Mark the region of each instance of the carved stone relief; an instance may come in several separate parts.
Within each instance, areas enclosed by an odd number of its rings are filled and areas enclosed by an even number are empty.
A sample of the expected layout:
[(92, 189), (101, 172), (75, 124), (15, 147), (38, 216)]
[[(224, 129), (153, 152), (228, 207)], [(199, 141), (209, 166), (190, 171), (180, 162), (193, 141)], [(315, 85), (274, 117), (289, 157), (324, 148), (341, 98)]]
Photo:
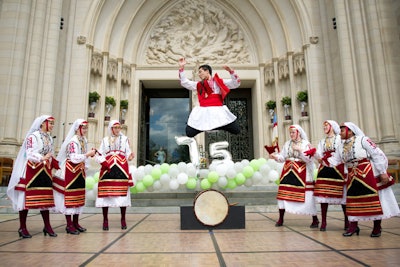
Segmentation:
[(93, 74), (97, 74), (102, 75), (103, 59), (103, 55), (102, 57), (101, 53), (94, 52), (92, 56), (91, 63), (91, 71)]
[(214, 1), (208, 0), (199, 1), (197, 0), (185, 0), (178, 3), (176, 7), (163, 17), (159, 21), (152, 30), (147, 46), (148, 48), (145, 55), (146, 64), (165, 64), (176, 65), (179, 58), (183, 56), (187, 58), (189, 62), (210, 62), (220, 64), (227, 64), (238, 63), (242, 64), (250, 62), (250, 58), (246, 39), (240, 26), (221, 9)]
[(265, 84), (273, 84), (274, 80), (274, 69), (273, 65), (269, 65), (271, 66), (267, 66), (265, 70)]
[(289, 73), (288, 60), (286, 59), (282, 60), (280, 60), (278, 64), (278, 76), (280, 80), (283, 79), (285, 79), (289, 77)]
[(122, 69), (121, 80), (121, 82), (125, 84), (130, 85), (131, 74), (131, 70), (129, 66), (128, 65), (124, 65)]
[(107, 77), (110, 79), (116, 80), (117, 78), (117, 73), (118, 65), (116, 60), (110, 59), (109, 59), (107, 67)]
[(304, 54), (302, 53), (298, 53), (293, 56), (294, 72), (295, 75), (300, 74), (302, 74), (305, 69), (305, 65)]

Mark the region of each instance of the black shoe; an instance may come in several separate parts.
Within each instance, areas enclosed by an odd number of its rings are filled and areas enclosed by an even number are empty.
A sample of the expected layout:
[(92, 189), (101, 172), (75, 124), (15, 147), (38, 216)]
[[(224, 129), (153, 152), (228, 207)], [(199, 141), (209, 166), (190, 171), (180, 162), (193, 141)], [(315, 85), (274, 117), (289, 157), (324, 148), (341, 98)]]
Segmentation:
[(380, 237), (381, 235), (381, 231), (377, 232), (379, 233), (374, 233), (374, 231), (372, 231), (372, 234), (371, 232), (370, 237)]
[(316, 222), (312, 222), (312, 225), (311, 223), (310, 228), (318, 228), (319, 222), (320, 221), (314, 221)]
[(108, 231), (109, 230), (108, 221), (104, 221), (103, 224), (103, 229), (104, 231)]
[(18, 231), (19, 237), (24, 238), (32, 238), (32, 237), (27, 230), (28, 229), (19, 229)]
[(47, 234), (52, 237), (57, 237), (57, 235), (51, 228), (51, 231), (50, 231), (45, 228), (43, 228), (43, 233), (45, 237)]
[(83, 232), (87, 231), (87, 229), (79, 225), (75, 225), (75, 227), (79, 232)]
[(68, 234), (77, 235), (81, 234), (80, 233), (78, 230), (72, 227), (66, 227), (66, 229), (65, 229)]
[(283, 222), (279, 221), (277, 221), (275, 225), (275, 227), (279, 227), (283, 226)]
[(343, 236), (348, 237), (352, 236), (355, 232), (358, 237), (360, 230), (358, 226), (354, 231), (348, 231), (345, 233), (343, 233)]

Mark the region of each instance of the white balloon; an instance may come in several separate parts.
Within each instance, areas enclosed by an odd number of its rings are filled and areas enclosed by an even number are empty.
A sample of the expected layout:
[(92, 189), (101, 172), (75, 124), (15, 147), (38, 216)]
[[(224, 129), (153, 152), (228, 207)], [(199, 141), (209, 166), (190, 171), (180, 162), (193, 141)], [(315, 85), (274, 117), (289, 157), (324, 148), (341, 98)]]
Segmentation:
[(146, 165), (145, 165), (144, 169), (145, 171), (145, 175), (151, 174), (151, 172), (153, 168), (153, 166), (149, 164), (148, 164)]
[(248, 180), (247, 178), (244, 184), (246, 187), (251, 187), (253, 185), (253, 181), (252, 178), (249, 178)]
[(268, 159), (267, 162), (267, 163), (270, 167), (271, 169), (275, 169), (277, 164), (277, 162), (276, 161), (272, 159)]
[(263, 185), (267, 185), (269, 183), (269, 179), (268, 176), (263, 176), (261, 180), (261, 184)]
[(144, 167), (142, 166), (140, 166), (144, 168), (138, 168), (136, 171), (135, 176), (137, 180), (137, 181), (141, 181), (144, 178), (145, 174)]
[(282, 168), (283, 170), (284, 163), (277, 163), (276, 166), (275, 170), (280, 174), (282, 173)]
[(176, 178), (179, 173), (179, 171), (178, 167), (173, 166), (171, 165), (169, 170), (169, 174), (171, 178)]
[(98, 183), (95, 183), (93, 186), (92, 190), (94, 193), (96, 197), (98, 193)]
[(219, 176), (225, 176), (227, 173), (227, 165), (223, 164), (221, 164), (216, 167), (216, 172), (217, 172)]
[(88, 190), (90, 191), (86, 191), (86, 199), (89, 200), (94, 200), (96, 199), (96, 195), (94, 194), (93, 190)]
[(226, 177), (219, 177), (218, 182), (217, 182), (219, 187), (222, 188), (224, 188), (228, 183), (228, 181)]
[(162, 189), (162, 185), (160, 181), (161, 180), (158, 180), (154, 182), (153, 186), (156, 191), (158, 191)]
[(169, 184), (169, 188), (172, 190), (175, 190), (179, 188), (179, 184), (177, 180), (176, 179), (172, 179)]
[(271, 170), (269, 173), (268, 178), (269, 176), (270, 181), (275, 182), (278, 178), (279, 180), (280, 175), (279, 174), (276, 170)]
[(186, 184), (188, 180), (188, 175), (185, 173), (179, 173), (177, 177), (177, 180), (179, 184)]
[(187, 170), (187, 166), (185, 162), (179, 162), (178, 164), (178, 168), (180, 172), (186, 172)]
[(244, 167), (242, 163), (241, 162), (237, 162), (234, 164), (234, 168), (237, 173), (241, 172), (242, 171)]
[(226, 173), (226, 177), (230, 179), (234, 179), (232, 178), (236, 177), (237, 173), (235, 169), (233, 168), (228, 168), (227, 172)]
[(263, 164), (260, 168), (260, 170), (259, 170), (263, 176), (263, 177), (268, 175), (268, 174), (271, 169), (269, 165), (267, 164)]
[(194, 167), (192, 163), (192, 166), (189, 166), (188, 164), (187, 173), (189, 177), (196, 177), (197, 173), (197, 171), (195, 167)]
[(134, 173), (135, 173), (137, 169), (136, 166), (132, 165), (129, 165), (129, 173), (133, 174)]
[(256, 173), (255, 171), (252, 177), (253, 181), (253, 184), (259, 184), (261, 181), (263, 177), (261, 173), (258, 171)]
[(146, 187), (146, 190), (149, 192), (154, 192), (154, 186), (153, 188), (154, 183), (153, 185)]
[(243, 159), (241, 162), (243, 166), (244, 167), (249, 165), (250, 161), (247, 159)]
[(169, 185), (170, 182), (170, 178), (169, 174), (165, 174), (167, 173), (163, 174), (160, 176), (160, 181), (162, 185)]

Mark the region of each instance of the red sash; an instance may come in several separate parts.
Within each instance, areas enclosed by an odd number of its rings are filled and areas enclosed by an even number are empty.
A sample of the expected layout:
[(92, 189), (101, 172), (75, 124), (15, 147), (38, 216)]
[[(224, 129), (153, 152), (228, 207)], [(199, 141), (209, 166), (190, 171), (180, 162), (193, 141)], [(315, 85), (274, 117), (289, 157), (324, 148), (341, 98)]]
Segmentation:
[(318, 171), (317, 180), (315, 184), (314, 195), (315, 196), (330, 198), (343, 198), (343, 188), (345, 183), (344, 168), (344, 164), (341, 164), (333, 168), (320, 165)]
[[(109, 197), (126, 196), (129, 186), (133, 186), (133, 181), (130, 173), (129, 172), (129, 167), (128, 162), (124, 154), (118, 151), (110, 151), (106, 157), (106, 162), (102, 166), (100, 173), (98, 188), (98, 197)], [(112, 177), (113, 171), (121, 172), (123, 174), (124, 178)], [(117, 168), (117, 170), (112, 170), (113, 168)]]
[(305, 202), (305, 191), (311, 191), (314, 189), (313, 182), (306, 182), (306, 163), (302, 161), (286, 160), (284, 164), (283, 169), (281, 174), (277, 197), (278, 200), (284, 200), (298, 202)]
[(37, 163), (32, 162), (28, 160), (26, 167), (26, 177), (20, 179), (19, 183), (15, 187), (16, 190), (23, 191), (25, 192), (25, 209), (37, 209), (54, 207), (54, 203), (52, 181), (52, 177), (51, 173), (52, 167), (51, 163), (43, 164), (43, 162)]
[(377, 184), (373, 173), (372, 166), (369, 160), (365, 159), (358, 162), (352, 163), (354, 165), (348, 168), (347, 194), (346, 205), (346, 211), (347, 215), (352, 216), (368, 216), (381, 215), (383, 214), (379, 198)]

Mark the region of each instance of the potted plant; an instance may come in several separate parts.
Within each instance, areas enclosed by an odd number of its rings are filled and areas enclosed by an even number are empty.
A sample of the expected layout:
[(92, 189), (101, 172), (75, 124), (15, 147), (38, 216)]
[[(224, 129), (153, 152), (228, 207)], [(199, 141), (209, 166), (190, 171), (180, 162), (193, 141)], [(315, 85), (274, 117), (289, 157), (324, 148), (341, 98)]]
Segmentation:
[(289, 109), (291, 105), (291, 98), (287, 96), (286, 96), (281, 99), (281, 102), (285, 110), (285, 120), (290, 120), (291, 118), (291, 116), (289, 114)]
[(302, 116), (306, 116), (308, 115), (306, 111), (305, 110), (305, 106), (307, 105), (308, 101), (308, 95), (307, 91), (299, 91), (297, 94), (297, 100), (300, 102), (301, 106), (301, 114)]
[(265, 103), (266, 108), (270, 111), (269, 112), (271, 119), (271, 123), (273, 123), (273, 121), (276, 105), (276, 101), (272, 100), (269, 100), (269, 101)]
[(110, 114), (109, 114), (112, 108), (115, 107), (116, 103), (115, 99), (113, 98), (115, 97), (110, 96), (106, 96), (105, 100), (105, 104), (107, 111), (107, 113), (105, 117), (105, 121), (109, 121), (110, 119)]
[(121, 100), (120, 103), (121, 119), (121, 123), (124, 124), (125, 122), (125, 115), (127, 111), (128, 107), (128, 100)]
[(95, 91), (91, 92), (89, 92), (89, 101), (90, 111), (88, 115), (88, 117), (95, 117), (95, 115), (94, 110), (97, 105), (98, 100), (100, 99), (100, 95)]

